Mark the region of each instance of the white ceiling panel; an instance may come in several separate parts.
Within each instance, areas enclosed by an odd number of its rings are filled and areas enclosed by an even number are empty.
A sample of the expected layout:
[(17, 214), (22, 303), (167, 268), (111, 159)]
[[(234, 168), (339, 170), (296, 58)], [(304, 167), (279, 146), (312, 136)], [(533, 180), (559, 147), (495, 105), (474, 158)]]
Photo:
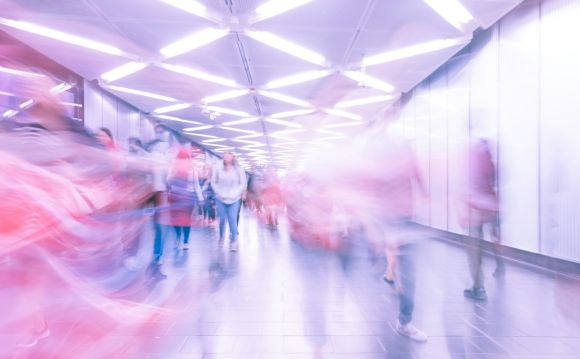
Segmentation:
[(151, 66), (135, 74), (114, 82), (114, 85), (156, 93), (175, 98), (184, 102), (198, 102), (207, 95), (224, 92), (230, 90), (230, 88), (170, 71), (156, 66)]
[[(207, 148), (214, 150), (228, 146), (245, 153), (252, 149), (251, 144), (232, 140), (237, 137), (265, 132), (266, 137), (254, 139), (273, 146), (256, 147), (268, 157), (292, 138), (299, 139), (300, 143), (287, 146), (303, 148), (323, 148), (337, 145), (364, 129), (368, 122), (379, 117), (400, 93), (411, 89), (464, 46), (452, 44), (447, 48), (362, 68), (361, 61), (365, 58), (439, 39), (469, 38), (478, 25), (489, 26), (522, 0), (460, 0), (475, 20), (456, 28), (422, 0), (314, 0), (256, 23), (255, 10), (267, 0), (197, 0), (206, 6), (206, 13), (189, 13), (159, 0), (3, 0), (4, 17), (34, 23), (123, 49), (123, 54), (114, 56), (7, 27), (5, 22), (0, 28), (89, 80), (94, 80), (104, 73), (130, 62), (148, 63), (147, 67), (114, 81), (113, 85), (174, 98), (177, 102), (114, 91), (110, 91), (145, 112), (176, 103), (192, 103), (191, 107), (164, 114), (215, 126), (195, 132), (206, 137), (188, 136), (199, 143), (216, 136), (227, 140), (207, 143)], [(231, 30), (227, 35), (167, 60), (160, 55), (161, 48), (206, 28)], [(387, 95), (380, 91), (346, 77), (344, 71), (359, 71), (394, 86), (394, 99), (338, 109), (344, 112), (333, 112), (336, 103)], [(212, 120), (212, 111), (201, 111), (202, 99), (236, 90), (250, 93), (208, 104), (261, 117), (258, 121), (229, 126), (223, 123), (243, 119), (239, 116), (223, 113)], [(316, 110), (313, 114), (282, 118), (291, 124), (267, 122), (266, 118), (276, 113), (297, 110), (300, 106), (261, 95), (266, 90), (310, 102)], [(264, 88), (271, 81), (293, 75), (327, 69), (332, 75), (277, 88)], [(281, 40), (271, 45), (280, 47), (284, 40), (315, 53), (306, 56), (287, 46), (280, 50), (250, 37), (253, 30), (277, 36)], [(168, 70), (176, 65), (199, 71), (193, 76)], [(178, 131), (192, 125), (160, 119)], [(11, 101), (0, 94), (0, 109)], [(345, 113), (358, 116), (356, 120), (345, 118)], [(344, 135), (344, 140), (336, 140), (336, 132)], [(296, 126), (302, 126), (303, 132), (292, 132)], [(316, 54), (323, 56), (327, 61), (322, 61)]]

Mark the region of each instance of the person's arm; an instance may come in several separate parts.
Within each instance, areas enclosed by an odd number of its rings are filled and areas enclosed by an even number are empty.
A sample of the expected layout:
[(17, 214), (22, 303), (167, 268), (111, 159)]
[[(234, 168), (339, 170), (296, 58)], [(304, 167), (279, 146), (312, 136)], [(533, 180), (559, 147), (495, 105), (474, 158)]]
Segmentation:
[(238, 169), (240, 176), (240, 190), (241, 198), (244, 199), (245, 199), (247, 188), (248, 184), (247, 179), (245, 172), (242, 168), (238, 168)]
[(193, 181), (194, 189), (196, 193), (197, 197), (199, 201), (203, 201), (203, 195), (202, 190), (199, 184), (199, 180), (197, 172), (195, 168), (193, 168)]
[(214, 168), (212, 172), (211, 183), (210, 181), (213, 190), (216, 197), (220, 198), (221, 196), (221, 190), (218, 179), (218, 169), (216, 168)]

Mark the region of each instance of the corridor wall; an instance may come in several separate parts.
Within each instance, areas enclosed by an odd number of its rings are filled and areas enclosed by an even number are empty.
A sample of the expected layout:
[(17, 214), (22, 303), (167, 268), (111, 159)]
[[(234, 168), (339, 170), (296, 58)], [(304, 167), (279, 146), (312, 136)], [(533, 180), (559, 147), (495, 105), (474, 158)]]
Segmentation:
[(122, 147), (126, 146), (128, 138), (133, 136), (141, 138), (145, 143), (153, 138), (153, 124), (138, 110), (112, 95), (104, 91), (96, 85), (86, 81), (84, 83), (84, 123), (86, 127), (93, 131), (97, 131), (100, 127), (105, 127), (111, 130), (116, 142)]
[(580, 0), (527, 0), (492, 27), (477, 34), (471, 44), (451, 59), (404, 97), (400, 120), (406, 135), (415, 147), (419, 164), (430, 194), (429, 201), (417, 201), (416, 217), (421, 223), (455, 233), (466, 234), (459, 224), (459, 197), (467, 172), (464, 157), (466, 145), (476, 137), (486, 138), (492, 145), (493, 156), (498, 168), (498, 185), (501, 201), (501, 225), (503, 241), (508, 246), (580, 263), (580, 161), (575, 157), (580, 151), (580, 65), (580, 46), (573, 35), (580, 33)]

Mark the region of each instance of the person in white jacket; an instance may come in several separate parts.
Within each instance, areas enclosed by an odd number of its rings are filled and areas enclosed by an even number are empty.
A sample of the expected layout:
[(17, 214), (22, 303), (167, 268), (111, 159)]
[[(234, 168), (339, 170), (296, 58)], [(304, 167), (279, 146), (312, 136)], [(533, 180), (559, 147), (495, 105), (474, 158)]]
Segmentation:
[(230, 245), (232, 251), (238, 251), (238, 224), (237, 217), (240, 207), (242, 198), (246, 192), (247, 182), (245, 172), (237, 163), (235, 156), (232, 152), (226, 151), (223, 156), (223, 163), (217, 165), (212, 174), (211, 184), (216, 196), (216, 201), (219, 219), (219, 229), (220, 241), (224, 241), (226, 219), (229, 225), (230, 235)]

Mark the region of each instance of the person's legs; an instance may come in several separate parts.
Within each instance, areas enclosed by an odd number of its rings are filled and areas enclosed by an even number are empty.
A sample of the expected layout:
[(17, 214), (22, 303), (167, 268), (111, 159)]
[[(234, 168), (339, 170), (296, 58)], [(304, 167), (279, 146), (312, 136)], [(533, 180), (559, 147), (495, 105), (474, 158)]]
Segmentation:
[(483, 288), (482, 256), (482, 250), (483, 230), (481, 225), (479, 226), (475, 226), (470, 229), (470, 234), (468, 246), (469, 254), (469, 262), (470, 272), (472, 277), (473, 283), (473, 288)]
[(160, 262), (163, 254), (164, 244), (163, 232), (162, 225), (155, 221), (154, 226), (155, 235), (154, 242), (154, 259), (156, 262)]
[(397, 260), (397, 249), (395, 245), (388, 244), (386, 249), (387, 267), (384, 276), (385, 281), (390, 284), (394, 284), (396, 274)]
[(238, 237), (238, 217), (240, 209), (241, 201), (239, 200), (229, 205), (228, 204), (227, 212), (230, 231), (230, 238), (231, 242), (237, 241)]
[(225, 229), (226, 221), (228, 218), (228, 214), (226, 204), (225, 204), (219, 200), (216, 200), (217, 209), (219, 220), (219, 236), (220, 240), (224, 240), (225, 234)]
[(175, 239), (179, 242), (181, 237), (182, 229), (180, 226), (174, 226), (174, 228), (176, 235), (176, 236), (177, 239)]
[(190, 226), (184, 226), (183, 228), (184, 240), (184, 244), (188, 244), (189, 240), (189, 239), (191, 228)]
[(425, 342), (428, 338), (426, 334), (411, 324), (414, 308), (415, 286), (416, 276), (414, 258), (414, 244), (404, 244), (397, 247), (397, 262), (398, 266), (397, 277), (397, 284), (399, 295), (399, 316), (396, 328), (398, 333), (411, 339), (418, 342)]
[(467, 239), (468, 255), (470, 271), (473, 282), (472, 288), (465, 289), (463, 295), (471, 299), (485, 301), (487, 297), (484, 287), (484, 279), (482, 267), (483, 237), (483, 228), (481, 224), (470, 228), (470, 237)]
[(502, 277), (505, 273), (505, 265), (503, 259), (501, 255), (501, 241), (500, 228), (499, 217), (495, 216), (497, 217), (492, 220), (491, 225), (490, 232), (493, 243), (493, 251), (496, 263), (496, 268), (494, 272), (494, 277)]
[(397, 250), (398, 276), (399, 306), (399, 321), (403, 326), (411, 322), (414, 308), (415, 280), (415, 267), (413, 257), (413, 245), (409, 244), (400, 246)]

